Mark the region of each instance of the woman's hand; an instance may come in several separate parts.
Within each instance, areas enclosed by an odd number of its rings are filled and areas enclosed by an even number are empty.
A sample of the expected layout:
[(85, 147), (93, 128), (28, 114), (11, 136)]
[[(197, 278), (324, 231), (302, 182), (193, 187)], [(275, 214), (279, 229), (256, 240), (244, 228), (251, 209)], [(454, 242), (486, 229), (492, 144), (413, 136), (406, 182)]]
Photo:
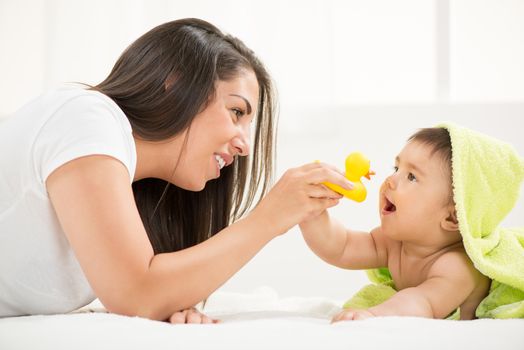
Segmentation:
[(219, 320), (213, 319), (203, 314), (195, 308), (190, 308), (175, 313), (169, 318), (169, 322), (173, 324), (208, 324), (221, 322)]
[(322, 184), (324, 182), (329, 182), (340, 186), (349, 190), (353, 189), (352, 183), (347, 180), (339, 170), (332, 166), (322, 163), (311, 163), (296, 168), (288, 169), (271, 190), (253, 211), (253, 214), (263, 218), (263, 222), (273, 226), (276, 232), (280, 234), (287, 232), (293, 226), (305, 220), (309, 219), (318, 215), (327, 209), (338, 204), (341, 195), (331, 190)]

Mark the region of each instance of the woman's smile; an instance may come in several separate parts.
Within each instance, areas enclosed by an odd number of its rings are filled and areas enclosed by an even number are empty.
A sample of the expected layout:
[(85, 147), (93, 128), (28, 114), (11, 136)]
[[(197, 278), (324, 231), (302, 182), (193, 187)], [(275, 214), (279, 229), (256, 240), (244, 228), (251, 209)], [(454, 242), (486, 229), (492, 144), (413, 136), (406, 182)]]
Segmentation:
[(219, 178), (221, 169), (225, 167), (230, 165), (233, 161), (234, 160), (233, 156), (232, 156), (227, 153), (214, 153), (214, 160), (216, 164), (216, 177)]

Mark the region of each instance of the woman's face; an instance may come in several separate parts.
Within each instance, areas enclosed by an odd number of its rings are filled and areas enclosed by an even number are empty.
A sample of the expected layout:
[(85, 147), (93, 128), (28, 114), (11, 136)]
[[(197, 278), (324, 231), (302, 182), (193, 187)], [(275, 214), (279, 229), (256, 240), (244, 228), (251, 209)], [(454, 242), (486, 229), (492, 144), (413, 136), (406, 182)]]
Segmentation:
[(219, 177), (221, 169), (235, 161), (236, 156), (245, 156), (249, 154), (250, 148), (250, 125), (257, 112), (256, 108), (258, 104), (259, 88), (255, 73), (250, 70), (244, 70), (235, 78), (228, 81), (218, 81), (216, 88), (216, 96), (201, 113), (196, 116), (188, 130), (182, 134), (182, 138), (187, 137), (187, 143), (183, 145), (178, 165), (171, 179), (176, 186), (193, 191), (201, 191), (205, 186), (206, 182)]

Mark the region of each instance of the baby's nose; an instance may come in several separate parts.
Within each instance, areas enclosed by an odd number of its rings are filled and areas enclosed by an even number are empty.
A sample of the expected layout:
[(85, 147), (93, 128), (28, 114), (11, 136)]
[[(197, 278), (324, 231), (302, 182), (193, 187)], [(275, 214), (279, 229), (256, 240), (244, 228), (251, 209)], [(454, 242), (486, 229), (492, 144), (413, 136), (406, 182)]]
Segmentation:
[(397, 184), (397, 183), (396, 179), (395, 174), (391, 174), (393, 175), (388, 176), (385, 181), (387, 187), (392, 188), (390, 189), (395, 189)]

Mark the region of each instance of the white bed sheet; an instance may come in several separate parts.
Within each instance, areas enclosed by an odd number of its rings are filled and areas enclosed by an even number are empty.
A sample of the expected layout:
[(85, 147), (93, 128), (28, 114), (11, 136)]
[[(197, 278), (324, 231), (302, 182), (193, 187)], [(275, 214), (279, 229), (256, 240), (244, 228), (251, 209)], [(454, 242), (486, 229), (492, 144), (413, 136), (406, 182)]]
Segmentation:
[(411, 317), (382, 317), (359, 321), (330, 324), (330, 317), (339, 310), (340, 302), (321, 298), (281, 298), (270, 288), (264, 287), (247, 294), (219, 292), (210, 297), (204, 308), (205, 313), (221, 319), (222, 323), (211, 325), (176, 325), (134, 317), (128, 317), (105, 313), (99, 304), (95, 303), (74, 313), (65, 315), (33, 316), (0, 319), (0, 349), (213, 349), (377, 349), (381, 347), (409, 349), (524, 349), (524, 320), (495, 320), (453, 321), (424, 319)]

